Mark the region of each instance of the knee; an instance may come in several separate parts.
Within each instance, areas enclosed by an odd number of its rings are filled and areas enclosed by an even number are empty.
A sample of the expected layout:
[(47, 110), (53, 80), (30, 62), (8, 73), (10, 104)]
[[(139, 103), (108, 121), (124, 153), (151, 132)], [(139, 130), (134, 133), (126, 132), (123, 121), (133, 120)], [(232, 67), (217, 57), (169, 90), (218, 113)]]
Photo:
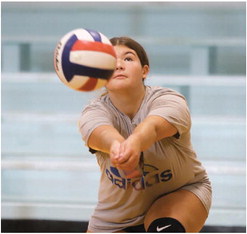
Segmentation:
[(173, 218), (166, 217), (164, 218), (160, 218), (156, 219), (151, 223), (147, 229), (147, 232), (162, 232), (160, 233), (169, 232), (167, 233), (176, 232), (185, 232), (185, 229), (181, 223), (177, 220)]

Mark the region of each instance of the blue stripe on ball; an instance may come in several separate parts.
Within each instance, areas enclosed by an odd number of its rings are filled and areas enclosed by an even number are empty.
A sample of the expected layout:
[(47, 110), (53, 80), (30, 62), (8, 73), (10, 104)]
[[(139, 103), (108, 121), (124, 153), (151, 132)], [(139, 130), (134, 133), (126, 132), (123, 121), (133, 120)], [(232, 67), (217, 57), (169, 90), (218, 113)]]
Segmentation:
[(70, 53), (71, 49), (74, 44), (78, 39), (76, 36), (77, 35), (72, 35), (67, 41), (63, 51), (61, 61), (62, 59), (62, 69), (65, 77), (68, 82), (71, 81), (74, 75), (75, 74), (71, 73), (72, 69), (71, 68), (71, 62), (69, 60)]
[(93, 37), (95, 41), (100, 42), (102, 41), (101, 36), (99, 33), (100, 32), (94, 31), (96, 30), (86, 29), (92, 37)]
[(78, 39), (75, 34), (68, 39), (68, 40), (62, 54), (62, 67), (65, 79), (69, 82), (71, 81), (74, 75), (88, 76), (91, 77), (98, 78), (107, 79), (113, 74), (114, 70), (104, 69), (94, 68), (76, 64), (70, 62), (69, 58), (71, 49), (74, 44)]
[(73, 75), (78, 75), (87, 76), (95, 78), (99, 78), (106, 79), (110, 78), (114, 71), (115, 70), (111, 70), (103, 69), (93, 68), (81, 65), (71, 63), (72, 67), (71, 68)]

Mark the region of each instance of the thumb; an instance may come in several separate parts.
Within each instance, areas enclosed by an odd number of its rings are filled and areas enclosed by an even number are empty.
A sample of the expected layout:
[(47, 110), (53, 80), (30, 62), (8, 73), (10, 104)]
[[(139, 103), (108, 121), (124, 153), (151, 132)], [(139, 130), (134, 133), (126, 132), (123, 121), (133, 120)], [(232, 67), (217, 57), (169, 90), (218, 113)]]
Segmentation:
[(119, 157), (120, 149), (120, 142), (116, 141), (114, 141), (111, 146), (110, 151), (110, 159), (113, 164), (117, 164), (118, 162), (118, 160), (120, 156)]

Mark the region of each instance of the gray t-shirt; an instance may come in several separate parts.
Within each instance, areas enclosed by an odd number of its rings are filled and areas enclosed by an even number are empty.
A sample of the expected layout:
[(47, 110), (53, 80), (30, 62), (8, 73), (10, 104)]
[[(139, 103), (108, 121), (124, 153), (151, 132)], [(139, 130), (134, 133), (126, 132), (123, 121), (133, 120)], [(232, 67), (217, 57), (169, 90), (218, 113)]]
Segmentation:
[(192, 147), (190, 136), (191, 120), (189, 110), (185, 98), (180, 94), (173, 90), (160, 87), (152, 87), (146, 86), (146, 94), (138, 111), (132, 120), (113, 105), (108, 95), (100, 97), (90, 103), (83, 111), (79, 123), (80, 129), (83, 139), (87, 143), (90, 135), (95, 128), (102, 125), (110, 125), (115, 127), (123, 137), (127, 138), (132, 133), (134, 128), (148, 116), (152, 115), (161, 116), (177, 128), (178, 132), (176, 136), (165, 138), (156, 142), (147, 150), (143, 152), (143, 176), (139, 178), (129, 179), (124, 178), (123, 173), (111, 164), (108, 154), (101, 152), (96, 153), (98, 163), (101, 170), (101, 175), (98, 202), (89, 224), (89, 229), (94, 232), (109, 232), (119, 230), (129, 226), (141, 224), (148, 209), (157, 198), (165, 194), (176, 190), (186, 185), (200, 181), (207, 174), (198, 159)]

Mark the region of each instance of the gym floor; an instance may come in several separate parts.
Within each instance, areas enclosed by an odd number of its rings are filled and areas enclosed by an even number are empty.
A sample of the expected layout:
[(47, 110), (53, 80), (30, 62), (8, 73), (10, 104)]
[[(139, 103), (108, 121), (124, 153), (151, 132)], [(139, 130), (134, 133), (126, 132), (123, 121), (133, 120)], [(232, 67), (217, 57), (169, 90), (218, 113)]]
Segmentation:
[[(40, 232), (44, 233), (48, 232), (49, 233), (59, 232), (64, 233), (77, 233), (86, 232), (87, 226), (87, 222), (60, 221), (42, 220), (10, 220), (4, 219), (2, 220), (1, 221), (1, 233), (17, 233), (21, 232), (30, 233)], [(205, 226), (201, 231), (201, 233), (246, 233), (246, 227), (241, 227), (233, 226), (229, 227), (223, 226)]]

